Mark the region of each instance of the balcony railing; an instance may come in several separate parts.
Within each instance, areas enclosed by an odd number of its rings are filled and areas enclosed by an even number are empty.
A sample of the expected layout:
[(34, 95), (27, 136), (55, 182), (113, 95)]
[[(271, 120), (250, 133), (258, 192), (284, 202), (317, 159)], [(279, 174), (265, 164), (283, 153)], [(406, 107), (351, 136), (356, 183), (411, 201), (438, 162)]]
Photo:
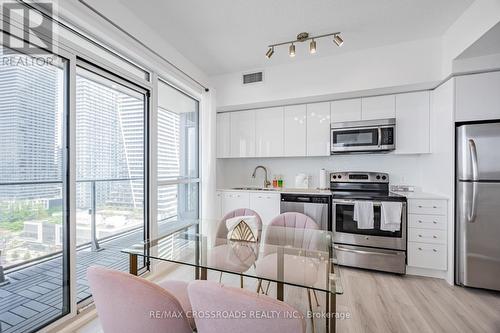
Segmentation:
[[(133, 198), (125, 198), (128, 203), (120, 203), (123, 214), (123, 208), (128, 208), (130, 212), (139, 207), (139, 211), (142, 211), (143, 201), (143, 183), (132, 184), (135, 180), (136, 182), (144, 180), (138, 177), (130, 178), (96, 179), (88, 179), (75, 181), (78, 184), (88, 184), (89, 188), (87, 191), (83, 190), (77, 194), (77, 199), (82, 202), (89, 203), (88, 213), (90, 216), (90, 241), (81, 241), (77, 244), (79, 249), (90, 246), (91, 250), (95, 252), (102, 250), (100, 241), (105, 241), (128, 233), (131, 231), (142, 228), (144, 224), (144, 220), (141, 215), (142, 224), (135, 226), (122, 228), (118, 231), (111, 234), (106, 230), (107, 235), (99, 237), (97, 232), (98, 208), (100, 203), (98, 199), (100, 194), (102, 202), (102, 193), (99, 192), (99, 184), (116, 184), (120, 182), (127, 182), (128, 194), (132, 196)], [(46, 260), (62, 253), (62, 249), (48, 253), (35, 257), (37, 258), (23, 260), (17, 263), (4, 265), (0, 259), (0, 287), (3, 283), (7, 283), (3, 272), (7, 269), (11, 270), (20, 266), (24, 266), (32, 262)], [(53, 185), (62, 187), (63, 181), (49, 181), (34, 181), (8, 182), (0, 183), (0, 189), (9, 186), (32, 186), (36, 188), (38, 186), (48, 186)], [(43, 230), (43, 222), (37, 221), (33, 221), (31, 226)], [(33, 201), (50, 200), (54, 198), (46, 198), (41, 197), (32, 200), (28, 199), (22, 199), (19, 201)], [(57, 223), (54, 227), (54, 241), (57, 241), (57, 234), (61, 227), (57, 228)], [(106, 189), (108, 197), (112, 195), (113, 190), (109, 187)], [(30, 221), (22, 221), (24, 225), (22, 233)], [(63, 211), (61, 205), (61, 224), (63, 221)], [(113, 191), (121, 192), (119, 187)], [(83, 233), (88, 229), (84, 229), (79, 230)], [(16, 200), (5, 200), (12, 203)], [(80, 236), (80, 240), (86, 238)], [(85, 204), (80, 205), (85, 207)]]

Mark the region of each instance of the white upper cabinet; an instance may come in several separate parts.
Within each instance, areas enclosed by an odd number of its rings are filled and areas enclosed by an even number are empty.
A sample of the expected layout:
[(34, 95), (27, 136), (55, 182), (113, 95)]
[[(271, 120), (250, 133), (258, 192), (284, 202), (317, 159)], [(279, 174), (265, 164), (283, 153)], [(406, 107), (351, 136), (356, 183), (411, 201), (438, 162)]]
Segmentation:
[(362, 119), (361, 99), (359, 98), (354, 99), (340, 100), (331, 102), (331, 122), (358, 121)]
[(256, 145), (255, 138), (255, 113), (253, 109), (249, 111), (245, 111), (231, 112), (230, 122), (231, 126), (231, 157), (255, 157), (255, 149)]
[(400, 154), (409, 154), (430, 153), (430, 91), (416, 92), (396, 95), (396, 148), (395, 153)]
[(370, 120), (391, 118), (395, 118), (396, 114), (395, 105), (395, 95), (387, 95), (383, 96), (379, 96), (362, 98), (361, 101), (362, 106), (361, 109), (361, 116), (362, 120)]
[(231, 132), (230, 127), (231, 129), (230, 118), (230, 113), (218, 113), (217, 116), (217, 126), (216, 130), (217, 136), (217, 157), (224, 158), (231, 157), (231, 150), (230, 152), (231, 144), (231, 140), (230, 136)]
[(500, 72), (486, 73), (462, 76), (456, 77), (456, 121), (490, 120), (495, 119), (500, 119)]
[(255, 110), (256, 136), (256, 157), (264, 157), (283, 156), (283, 107), (275, 107), (273, 108), (268, 108)]
[(287, 106), (284, 107), (284, 142), (283, 140), (284, 148), (284, 156), (306, 156), (306, 148), (307, 108), (305, 104), (301, 105)]
[(322, 103), (307, 104), (307, 130), (306, 141), (307, 145), (306, 152), (307, 156), (330, 156), (330, 103), (326, 102)]

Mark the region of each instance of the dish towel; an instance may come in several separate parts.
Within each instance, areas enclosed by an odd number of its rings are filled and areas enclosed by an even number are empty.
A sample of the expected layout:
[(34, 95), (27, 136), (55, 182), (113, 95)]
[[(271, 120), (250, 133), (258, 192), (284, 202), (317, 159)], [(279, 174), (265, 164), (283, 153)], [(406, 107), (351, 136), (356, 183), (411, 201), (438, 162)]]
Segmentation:
[(380, 229), (386, 231), (390, 231), (392, 232), (399, 231), (401, 227), (402, 203), (400, 202), (382, 202), (381, 207), (381, 224)]
[(233, 235), (233, 232), (236, 227), (241, 223), (239, 222), (243, 222), (248, 226), (252, 233), (256, 241), (259, 235), (259, 225), (256, 216), (238, 216), (236, 217), (227, 219), (226, 222), (226, 226), (228, 230), (228, 238), (230, 239), (238, 235)]
[(369, 201), (355, 201), (354, 205), (354, 209), (353, 220), (357, 222), (357, 229), (374, 229), (374, 217), (373, 202)]

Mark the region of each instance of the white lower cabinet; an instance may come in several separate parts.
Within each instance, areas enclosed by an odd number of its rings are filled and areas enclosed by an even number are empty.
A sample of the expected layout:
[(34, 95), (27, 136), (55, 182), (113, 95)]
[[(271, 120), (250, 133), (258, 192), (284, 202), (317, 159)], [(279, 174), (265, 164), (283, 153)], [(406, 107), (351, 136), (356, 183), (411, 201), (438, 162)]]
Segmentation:
[(249, 208), (249, 193), (241, 191), (224, 191), (222, 197), (222, 216), (233, 210), (241, 208)]
[(267, 224), (275, 217), (280, 214), (280, 193), (250, 193), (250, 208), (258, 213), (262, 220), (263, 224)]
[(257, 212), (261, 218), (263, 223), (267, 224), (276, 216), (280, 214), (280, 193), (267, 193), (262, 190), (262, 193), (239, 191), (220, 191), (216, 193), (220, 196), (220, 218), (232, 210), (243, 208), (248, 208)]
[(408, 266), (419, 268), (437, 270), (443, 271), (447, 270), (447, 225), (448, 221), (447, 212), (447, 200), (425, 199), (408, 199), (409, 212), (408, 217)]

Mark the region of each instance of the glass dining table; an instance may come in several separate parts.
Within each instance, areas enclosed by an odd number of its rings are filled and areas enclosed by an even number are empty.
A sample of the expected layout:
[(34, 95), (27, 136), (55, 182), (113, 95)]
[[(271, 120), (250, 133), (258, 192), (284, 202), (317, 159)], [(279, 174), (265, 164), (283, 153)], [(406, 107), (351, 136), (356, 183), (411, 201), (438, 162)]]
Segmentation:
[(257, 280), (257, 291), (266, 293), (264, 285), (267, 281), (267, 289), (271, 283), (276, 284), (276, 297), (283, 302), (285, 286), (292, 286), (306, 289), (310, 298), (309, 292), (319, 292), (325, 294), (325, 310), (320, 317), (325, 319), (326, 332), (335, 332), (336, 304), (336, 295), (343, 293), (339, 272), (336, 262), (332, 233), (324, 230), (304, 229), (264, 225), (256, 242), (218, 238), (213, 232), (200, 232), (200, 225), (216, 225), (217, 221), (206, 220), (182, 221), (179, 227), (163, 233), (156, 239), (135, 244), (121, 251), (129, 255), (129, 269), (131, 274), (139, 275), (138, 258), (142, 258), (141, 262), (147, 267), (155, 260), (195, 267), (195, 279), (207, 279), (207, 271), (239, 275), (242, 288), (244, 278), (251, 278)]

